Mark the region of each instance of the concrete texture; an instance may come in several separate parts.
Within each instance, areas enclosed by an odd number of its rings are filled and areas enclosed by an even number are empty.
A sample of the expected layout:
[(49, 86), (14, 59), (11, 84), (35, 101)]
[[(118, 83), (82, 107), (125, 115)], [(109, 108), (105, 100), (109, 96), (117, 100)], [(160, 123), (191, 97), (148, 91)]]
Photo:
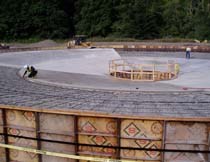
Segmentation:
[[(130, 63), (167, 63), (168, 60), (172, 60), (180, 64), (181, 70), (177, 78), (173, 80), (153, 82), (135, 82), (115, 79), (109, 76), (108, 71), (109, 60), (116, 59), (120, 59), (121, 57), (115, 50), (111, 49), (73, 49), (69, 50), (64, 50), (44, 51), (9, 53), (0, 55), (0, 65), (22, 68), (25, 64), (34, 65), (39, 71), (37, 78), (32, 80), (41, 83), (65, 86), (76, 87), (91, 88), (100, 89), (121, 90), (156, 91), (179, 91), (188, 88), (188, 90), (201, 89), (210, 90), (210, 76), (208, 70), (210, 67), (210, 59), (204, 59), (196, 58), (192, 54), (192, 59), (187, 59), (183, 58), (184, 54), (182, 53), (178, 53), (173, 57), (171, 57), (172, 53), (168, 53), (168, 55), (161, 55), (161, 53), (150, 52), (147, 56), (136, 56), (122, 55), (122, 58), (128, 59)], [(182, 56), (181, 58), (176, 56), (177, 55)]]
[[(170, 117), (210, 117), (210, 91), (207, 89), (203, 89), (183, 90), (183, 87), (161, 82), (148, 83), (140, 82), (131, 82), (115, 80), (106, 75), (92, 75), (67, 72), (51, 71), (39, 69), (38, 64), (46, 62), (44, 61), (61, 59), (63, 57), (71, 59), (72, 50), (59, 50), (55, 51), (44, 51), (0, 54), (0, 104), (21, 106), (57, 109), (73, 109), (85, 111), (92, 111), (118, 114), (122, 114), (142, 116), (151, 116), (155, 118), (159, 116)], [(24, 64), (30, 64), (37, 65), (39, 72), (37, 78), (29, 81), (24, 79), (17, 75)], [(120, 56), (125, 57), (159, 57), (180, 58), (184, 54), (178, 53), (144, 53), (140, 52), (136, 53), (128, 53), (120, 52)], [(209, 54), (202, 55), (198, 54), (195, 54), (194, 58), (185, 63), (189, 65), (188, 63), (196, 61), (200, 64), (198, 69), (202, 68), (206, 69), (210, 58)], [(42, 82), (40, 85), (37, 81)], [(196, 69), (197, 65), (193, 68)], [(98, 49), (97, 53), (100, 53)], [(55, 84), (51, 83), (58, 82)]]
[(50, 57), (50, 59), (42, 61), (41, 63), (37, 62), (38, 63), (34, 64), (37, 68), (47, 70), (55, 71), (59, 71), (71, 73), (76, 73), (94, 75), (108, 75), (109, 60), (116, 59), (120, 59), (120, 55), (112, 49), (79, 49), (75, 50), (70, 50), (60, 51), (65, 53), (62, 55), (59, 50), (58, 53), (53, 56)]
[(194, 59), (196, 58), (189, 59), (181, 58), (161, 57), (147, 57), (143, 56), (145, 57), (135, 57), (129, 58), (129, 62), (138, 64), (137, 63), (159, 64), (164, 63), (162, 64), (167, 64), (167, 61), (172, 60), (180, 65), (180, 72), (177, 78), (173, 80), (163, 81), (159, 81), (159, 83), (170, 84), (176, 86), (186, 87), (193, 88), (203, 88), (210, 89), (210, 76), (209, 72), (210, 68), (210, 60), (202, 59)]

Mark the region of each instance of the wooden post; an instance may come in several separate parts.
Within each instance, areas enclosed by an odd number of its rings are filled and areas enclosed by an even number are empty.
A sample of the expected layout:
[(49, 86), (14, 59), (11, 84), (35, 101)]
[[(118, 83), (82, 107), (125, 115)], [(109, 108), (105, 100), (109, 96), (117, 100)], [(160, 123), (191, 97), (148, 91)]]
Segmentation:
[(137, 77), (138, 80), (141, 80), (141, 65), (139, 65), (139, 67)]
[[(167, 122), (165, 121), (163, 121), (163, 127), (162, 140), (162, 148), (160, 149), (165, 149), (165, 145), (166, 135), (166, 126)], [(163, 151), (161, 154), (161, 161), (164, 162), (165, 153)]]
[[(2, 116), (3, 122), (3, 126), (4, 140), (5, 144), (9, 144), (8, 139), (7, 123), (6, 114), (6, 110), (4, 109), (2, 109)], [(10, 152), (8, 148), (5, 148), (6, 160), (6, 162), (9, 162), (10, 160)]]
[(143, 80), (143, 69), (141, 65), (141, 80)]
[(179, 64), (176, 63), (174, 66), (174, 71), (176, 77), (178, 74), (180, 69)]
[(109, 61), (109, 74), (110, 76), (111, 72), (112, 61)]
[[(74, 142), (76, 143), (75, 148), (75, 155), (80, 155), (78, 153), (79, 149), (78, 140), (79, 142), (78, 137), (79, 139), (78, 134), (78, 116), (75, 115), (74, 118)], [(78, 160), (76, 160), (76, 162), (80, 161)]]
[(169, 79), (171, 79), (171, 65), (172, 64), (168, 63), (168, 69)]
[(131, 80), (135, 79), (133, 77), (133, 67), (131, 70)]
[[(117, 121), (117, 145), (120, 149), (121, 145), (121, 119), (120, 118), (116, 119)], [(120, 155), (121, 150), (119, 149), (117, 149), (117, 155), (116, 155), (118, 160), (119, 159), (121, 158), (121, 153)]]
[(153, 64), (153, 81), (155, 81), (155, 64)]
[[(37, 149), (40, 150), (41, 150), (41, 141), (39, 139), (41, 138), (40, 131), (40, 113), (39, 112), (35, 112), (35, 122), (36, 126), (35, 124), (36, 130), (36, 138), (38, 139), (37, 142)], [(38, 156), (38, 161), (41, 162), (42, 162), (42, 156), (40, 153)]]
[(117, 66), (118, 65), (114, 64), (114, 76), (116, 79), (117, 75)]

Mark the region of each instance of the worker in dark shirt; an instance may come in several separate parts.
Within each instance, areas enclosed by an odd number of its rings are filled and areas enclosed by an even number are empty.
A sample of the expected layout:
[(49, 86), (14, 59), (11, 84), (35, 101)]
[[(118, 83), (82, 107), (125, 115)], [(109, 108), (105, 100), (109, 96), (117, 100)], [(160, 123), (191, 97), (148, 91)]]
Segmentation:
[(29, 73), (28, 76), (30, 78), (35, 77), (36, 76), (38, 72), (33, 66), (25, 65), (24, 68), (26, 69), (23, 75), (24, 78), (26, 74)]

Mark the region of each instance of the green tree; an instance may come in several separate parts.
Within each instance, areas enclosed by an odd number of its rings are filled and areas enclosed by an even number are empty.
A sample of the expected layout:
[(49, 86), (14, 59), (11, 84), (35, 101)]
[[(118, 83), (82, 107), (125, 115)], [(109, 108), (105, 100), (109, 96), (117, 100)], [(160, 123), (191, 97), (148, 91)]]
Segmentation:
[(210, 2), (207, 0), (202, 0), (198, 5), (197, 3), (197, 7), (195, 12), (194, 21), (194, 29), (193, 33), (194, 32), (193, 36), (198, 39), (205, 40), (210, 40), (210, 28), (209, 30), (210, 22)]
[(185, 0), (170, 0), (169, 2), (168, 0), (164, 7), (163, 17), (164, 17), (165, 26), (162, 31), (163, 36), (170, 37), (180, 37), (185, 34), (186, 27), (183, 26), (187, 26), (191, 19), (191, 15), (187, 15), (187, 11), (186, 8), (187, 8)]
[(25, 39), (34, 37), (39, 38), (67, 38), (77, 34), (84, 34), (90, 36), (100, 36), (104, 37), (113, 35), (116, 37), (125, 37), (143, 39), (151, 39), (165, 37), (195, 38), (198, 39), (210, 39), (210, 4), (209, 0), (128, 0), (58, 0), (17, 0), (0, 0), (0, 39)]
[(159, 31), (161, 26), (160, 22), (162, 22), (162, 18), (161, 13), (162, 15), (161, 1), (158, 2), (154, 0), (121, 0), (119, 5), (118, 8), (119, 16), (118, 21), (115, 22), (114, 27), (116, 34), (123, 37), (128, 37), (146, 39), (150, 38), (159, 37)]
[(6, 1), (1, 1), (0, 10), (0, 27), (1, 39), (8, 38), (15, 39), (35, 37), (44, 38), (62, 38), (69, 37), (73, 32), (73, 14), (70, 10), (74, 10), (74, 0), (62, 0), (58, 1), (54, 0), (44, 0), (46, 1), (38, 0), (21, 0), (17, 1), (13, 0), (8, 0)]
[(111, 33), (112, 31), (111, 27), (113, 22), (114, 17), (113, 8), (113, 0), (100, 0), (96, 1), (92, 0), (85, 0), (87, 1), (82, 0), (78, 0), (76, 3), (76, 12), (75, 16), (76, 32), (78, 34), (85, 34), (89, 36), (102, 36), (104, 37)]

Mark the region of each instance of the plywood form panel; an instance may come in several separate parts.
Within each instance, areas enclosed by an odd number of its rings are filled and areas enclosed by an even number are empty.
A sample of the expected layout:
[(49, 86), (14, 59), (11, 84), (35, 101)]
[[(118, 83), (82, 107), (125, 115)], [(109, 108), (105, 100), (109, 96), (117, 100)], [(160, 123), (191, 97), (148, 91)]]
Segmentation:
[(87, 133), (91, 134), (96, 133), (100, 133), (110, 135), (116, 135), (117, 133), (117, 124), (116, 120), (109, 118), (100, 118), (84, 117), (79, 117), (78, 122), (78, 129), (79, 133)]
[(49, 114), (41, 113), (40, 116), (40, 131), (42, 132), (51, 133), (60, 134), (69, 135), (73, 135), (74, 133), (74, 118), (73, 116), (65, 115)]
[[(101, 118), (83, 117), (79, 117), (78, 122), (78, 128), (79, 134), (78, 139), (79, 143), (89, 144), (93, 145), (102, 146), (117, 146), (117, 136), (116, 138), (117, 132), (117, 124), (116, 120), (107, 118)], [(79, 149), (79, 153), (81, 154), (92, 155), (96, 155), (100, 157), (106, 156), (112, 157), (116, 157), (116, 150), (111, 148), (96, 147), (84, 146), (80, 146)]]
[[(209, 146), (208, 139), (208, 124), (204, 123), (186, 122), (168, 122), (166, 126), (166, 147), (167, 149), (186, 150), (208, 150), (208, 144)], [(190, 153), (165, 153), (165, 161), (168, 162), (180, 162), (184, 161), (189, 162), (193, 162), (208, 161), (208, 157), (207, 154), (195, 153), (194, 154)]]
[[(21, 161), (34, 162), (38, 162), (38, 156), (36, 154), (32, 153), (25, 152), (21, 151), (14, 150), (10, 150), (10, 159), (14, 161)], [(10, 145), (14, 145), (23, 147), (27, 147), (37, 149), (37, 142), (35, 140), (31, 140), (22, 138), (14, 137), (10, 137), (9, 136), (8, 141)], [(8, 128), (8, 134), (13, 135), (19, 136), (30, 137), (35, 138), (36, 137), (36, 133), (34, 132), (23, 130), (20, 129)]]
[[(74, 131), (74, 118), (73, 116), (61, 115), (52, 114), (40, 113), (40, 130), (41, 134), (40, 135), (42, 139), (53, 140), (64, 142), (75, 142)], [(71, 154), (75, 154), (75, 147), (74, 145), (66, 144), (62, 144), (50, 142), (43, 142), (45, 141), (41, 142), (41, 148), (44, 150), (55, 152)], [(63, 162), (74, 162), (75, 160), (64, 158), (55, 157), (42, 155), (42, 157), (43, 161), (58, 162), (56, 161)]]
[[(7, 124), (7, 130), (8, 134), (18, 136), (22, 136), (27, 137), (36, 138), (36, 133), (35, 118), (35, 114), (34, 112), (26, 111), (6, 110)], [(24, 152), (22, 151), (10, 150), (10, 160), (13, 161), (21, 161), (34, 162), (38, 162), (38, 157), (36, 154)], [(8, 140), (9, 144), (14, 145), (25, 147), (28, 147), (37, 149), (37, 143), (35, 140), (31, 140), (22, 138), (14, 137), (9, 137)]]
[[(0, 108), (0, 133), (3, 134), (3, 121), (2, 114), (2, 110)], [(0, 135), (0, 143), (4, 143), (4, 136), (2, 135)], [(0, 155), (1, 157), (1, 153)]]
[[(135, 150), (129, 149), (131, 150), (126, 149), (122, 149), (121, 152), (121, 157), (123, 158), (136, 159), (134, 158), (148, 160), (153, 160), (160, 161), (160, 152), (139, 150)], [(122, 139), (121, 142), (121, 146), (123, 147), (140, 148), (153, 149), (157, 149), (161, 148), (162, 141), (158, 141), (144, 140), (134, 139), (136, 140), (126, 139)]]
[(6, 162), (6, 156), (5, 149), (4, 148), (0, 148), (0, 162)]
[(207, 131), (208, 131), (206, 122), (205, 123), (187, 122), (168, 122), (166, 128), (167, 132), (166, 133), (166, 141), (169, 142), (183, 142), (191, 144), (195, 143), (198, 144), (207, 144), (208, 139), (208, 135)]
[(7, 110), (6, 112), (7, 124), (9, 127), (12, 126), (16, 126), (20, 127), (29, 128), (35, 129), (35, 114), (34, 112), (26, 111), (21, 111), (11, 110)]
[[(62, 144), (50, 142), (41, 142), (41, 149), (43, 150), (55, 152), (62, 153), (71, 154), (75, 154), (75, 147), (74, 145), (66, 144)], [(42, 139), (54, 140), (58, 141), (67, 142), (74, 142), (74, 137), (62, 135), (58, 135), (52, 134), (42, 133), (41, 136)], [(51, 162), (72, 162), (76, 161), (74, 160), (63, 158), (42, 155), (43, 161), (46, 162), (50, 161)]]
[[(169, 152), (165, 153), (165, 162), (203, 162), (208, 161), (207, 158), (207, 154), (196, 153), (192, 153), (172, 152)], [(206, 150), (207, 148), (206, 146), (200, 145), (189, 145), (177, 144), (173, 145), (171, 144), (167, 144), (166, 147), (166, 149), (183, 150), (195, 150), (197, 149), (202, 150)]]
[(140, 120), (122, 120), (121, 127), (121, 137), (128, 138), (141, 138), (152, 139), (157, 140), (162, 139), (162, 135), (163, 129), (162, 123), (158, 121), (154, 121)]
[[(100, 146), (117, 146), (116, 139), (112, 137), (102, 136), (95, 136), (87, 135), (89, 136), (80, 135), (79, 138), (79, 143), (86, 144), (88, 144)], [(88, 146), (80, 146), (79, 148), (79, 152), (88, 154), (92, 154), (108, 156), (114, 156), (116, 154), (116, 150), (111, 148), (96, 147)]]
[(10, 162), (38, 162), (38, 155), (33, 153), (26, 152), (15, 150), (10, 150)]
[[(161, 149), (162, 147), (163, 126), (162, 122), (156, 121), (136, 120), (122, 120), (121, 127), (121, 146), (124, 147), (142, 148)], [(121, 158), (138, 159), (140, 159), (148, 161), (159, 161), (161, 160), (161, 156), (160, 152), (148, 151), (132, 150), (122, 149), (121, 152)]]

